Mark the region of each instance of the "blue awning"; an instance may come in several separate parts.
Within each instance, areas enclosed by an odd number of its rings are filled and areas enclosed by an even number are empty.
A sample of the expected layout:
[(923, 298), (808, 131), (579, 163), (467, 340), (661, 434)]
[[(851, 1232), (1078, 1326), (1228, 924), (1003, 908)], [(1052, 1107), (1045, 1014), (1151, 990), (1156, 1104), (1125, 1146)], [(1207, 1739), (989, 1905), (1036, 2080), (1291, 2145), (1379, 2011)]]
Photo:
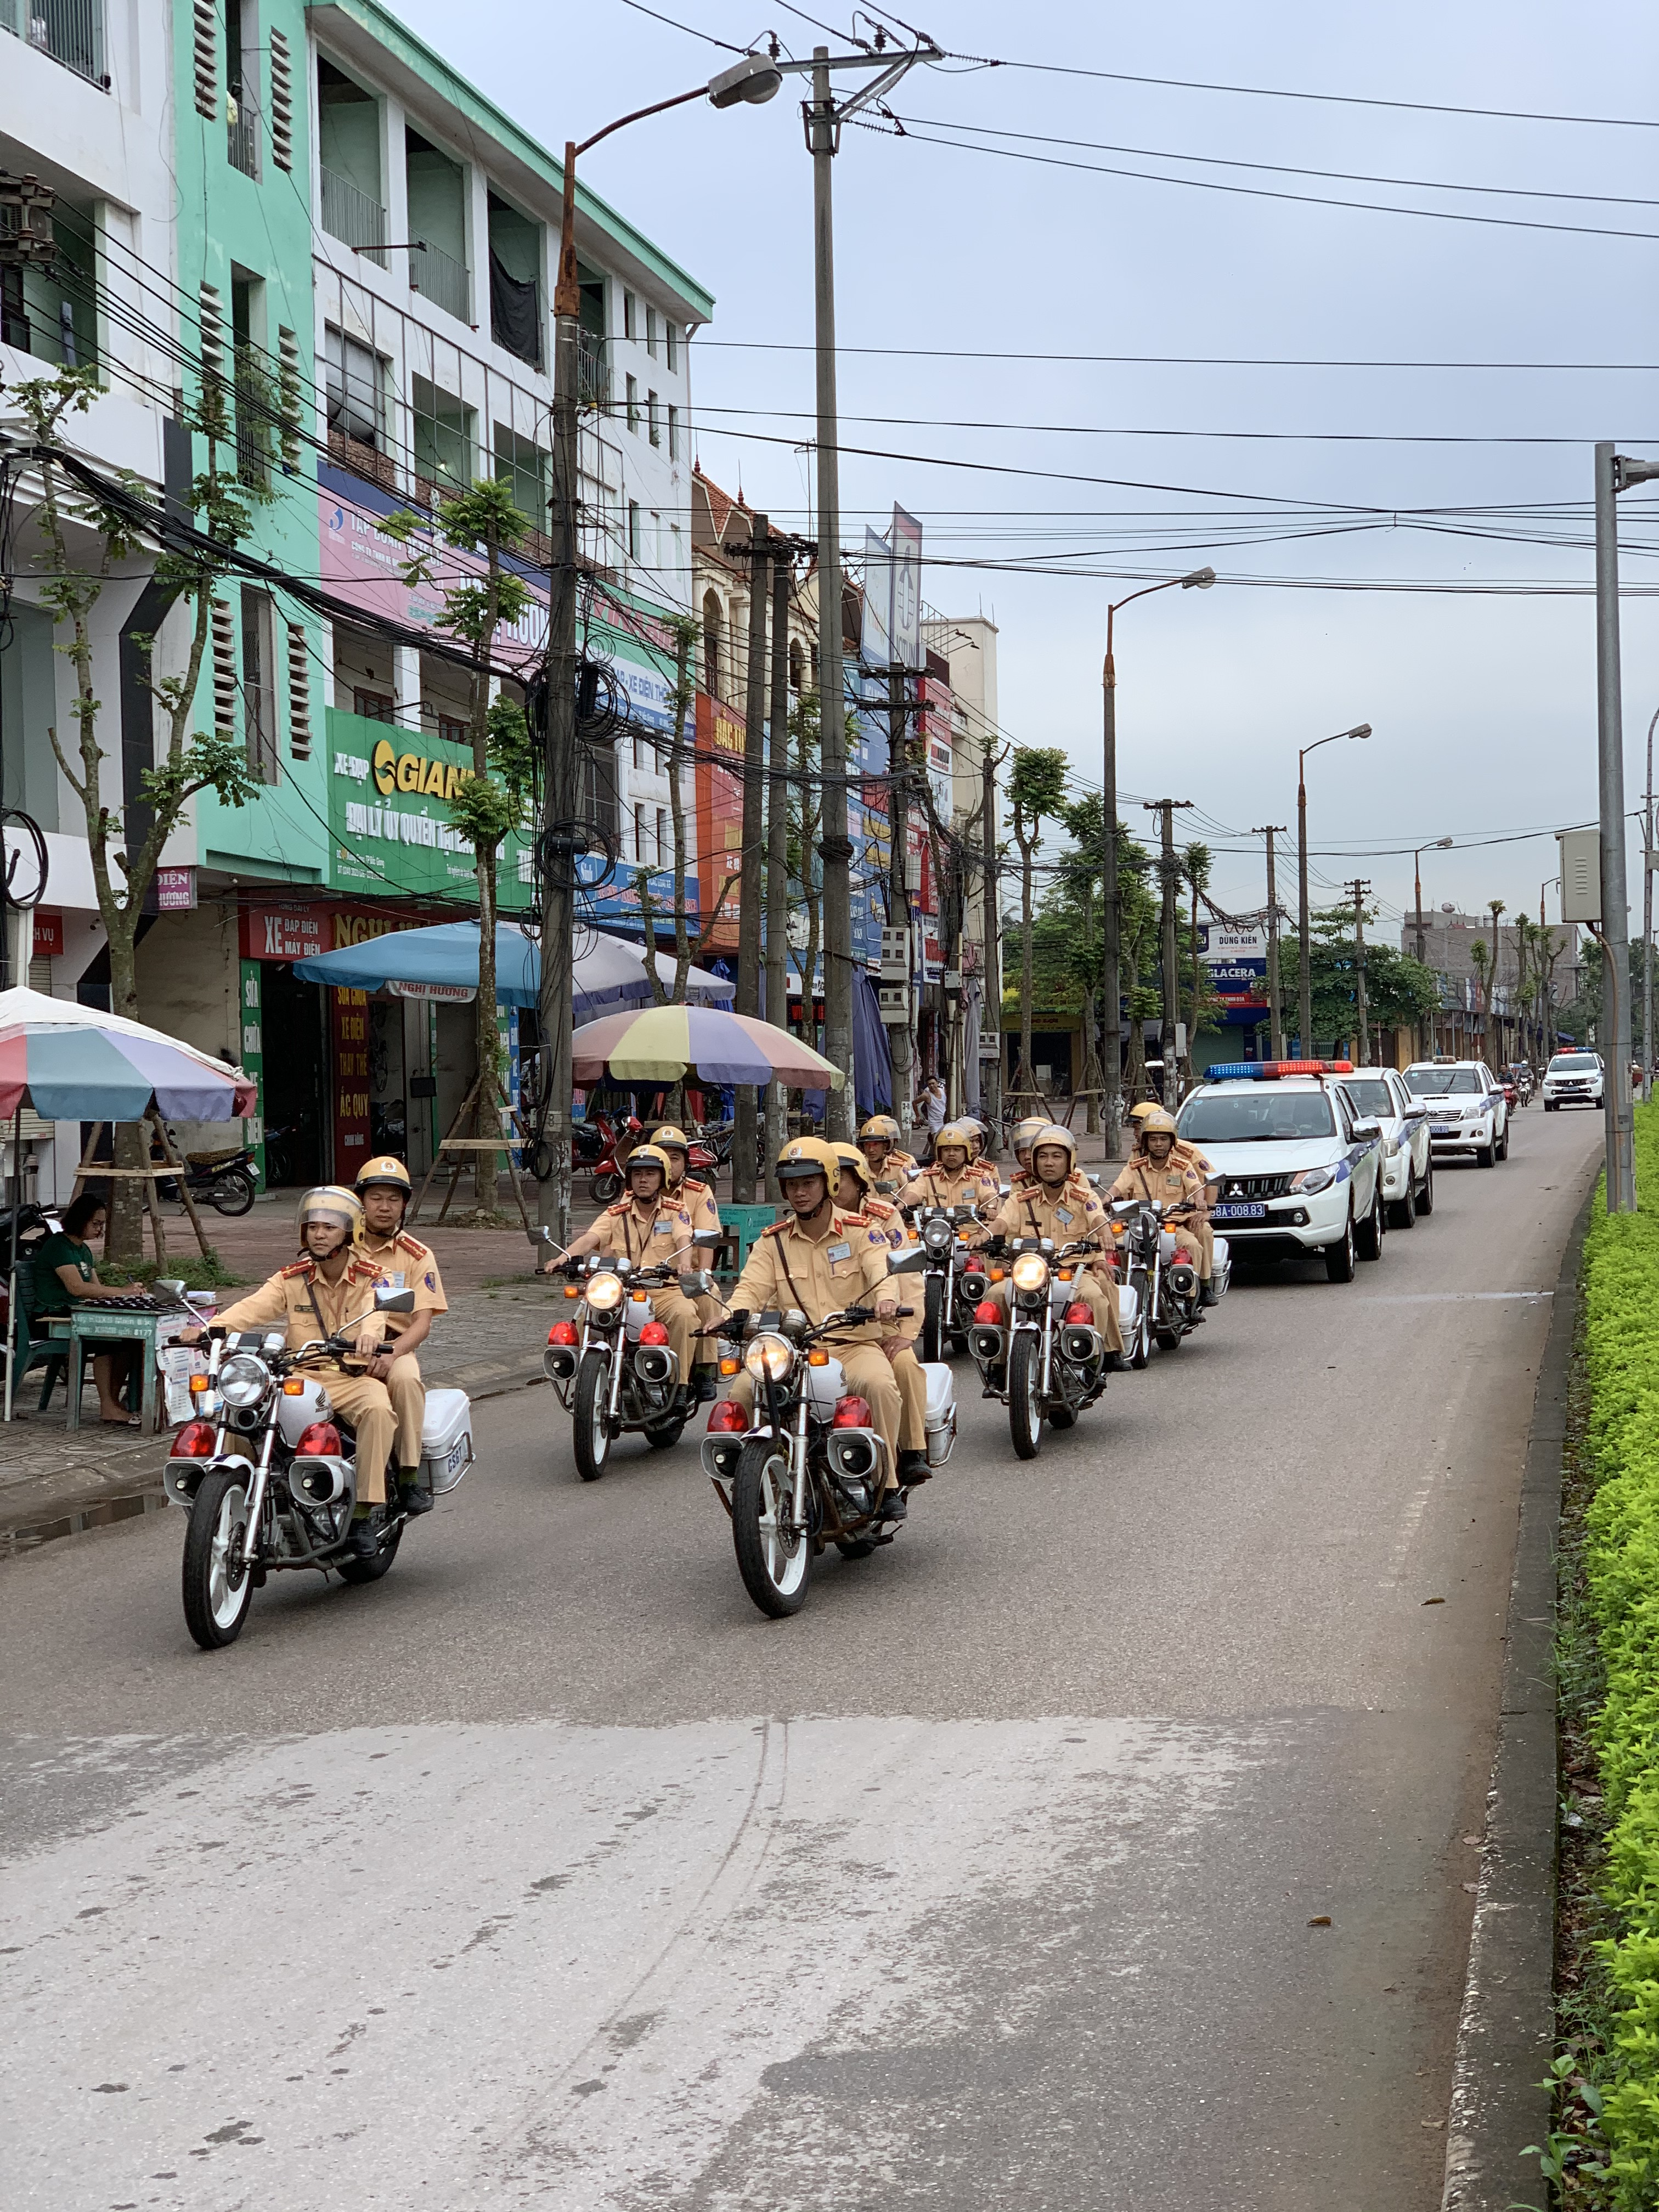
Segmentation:
[[(479, 926), (475, 921), (392, 932), (293, 963), (295, 975), (337, 988), (377, 989), (389, 983), (423, 984), (477, 991), (479, 969)], [(648, 1001), (652, 995), (641, 945), (588, 930), (580, 933), (574, 964), (574, 1018), (579, 1023), (628, 1003)], [(515, 926), (498, 922), (495, 932), (496, 998), (499, 1005), (532, 1008), (539, 1002), (540, 947)], [(731, 983), (695, 968), (687, 975), (688, 1002), (726, 1004), (733, 995)], [(671, 956), (658, 955), (658, 973), (667, 988), (672, 987), (674, 963)]]

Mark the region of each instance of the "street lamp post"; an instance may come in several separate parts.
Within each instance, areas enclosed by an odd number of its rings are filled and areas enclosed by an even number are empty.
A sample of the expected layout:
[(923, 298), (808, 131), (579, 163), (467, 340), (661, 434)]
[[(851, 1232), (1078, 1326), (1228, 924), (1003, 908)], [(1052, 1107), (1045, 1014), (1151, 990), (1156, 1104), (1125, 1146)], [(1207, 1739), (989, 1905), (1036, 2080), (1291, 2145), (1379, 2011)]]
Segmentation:
[(1303, 1058), (1313, 1057), (1311, 986), (1310, 963), (1310, 903), (1306, 811), (1305, 760), (1309, 753), (1338, 739), (1369, 739), (1372, 726), (1364, 723), (1323, 738), (1298, 750), (1298, 783), (1297, 803), (1300, 988), (1299, 994), (1300, 1048)]
[(540, 1189), (538, 1216), (562, 1247), (570, 1235), (574, 1007), (572, 987), (575, 860), (580, 836), (576, 726), (579, 475), (578, 431), (578, 331), (580, 296), (574, 238), (576, 163), (579, 156), (628, 125), (702, 98), (718, 108), (768, 101), (780, 88), (782, 73), (769, 56), (753, 53), (701, 86), (621, 117), (583, 141), (565, 144), (558, 271), (555, 294), (553, 489), (550, 503), (553, 542), (549, 629), (544, 816), (539, 829), (538, 857), (542, 882), (542, 959), (539, 1000), (546, 1133), (555, 1168)]
[(1643, 1042), (1644, 1101), (1651, 1100), (1655, 1064), (1653, 1047), (1654, 971), (1653, 920), (1654, 825), (1654, 739), (1656, 725), (1659, 725), (1659, 709), (1656, 711), (1648, 728), (1646, 750), (1646, 780), (1644, 817), (1644, 1018)]
[[(1415, 957), (1420, 965), (1426, 965), (1425, 944), (1420, 872), (1420, 855), (1423, 849), (1451, 849), (1455, 841), (1449, 836), (1443, 836), (1425, 847), (1414, 849)], [(1431, 1057), (1434, 1050), (1434, 1023), (1431, 1017), (1429, 1051)]]
[(1217, 581), (1213, 568), (1206, 568), (1148, 586), (1109, 605), (1103, 668), (1103, 1009), (1102, 1072), (1106, 1158), (1117, 1158), (1121, 1122), (1121, 1048), (1120, 914), (1117, 895), (1117, 794), (1114, 623), (1116, 611), (1141, 597), (1173, 587), (1207, 589)]

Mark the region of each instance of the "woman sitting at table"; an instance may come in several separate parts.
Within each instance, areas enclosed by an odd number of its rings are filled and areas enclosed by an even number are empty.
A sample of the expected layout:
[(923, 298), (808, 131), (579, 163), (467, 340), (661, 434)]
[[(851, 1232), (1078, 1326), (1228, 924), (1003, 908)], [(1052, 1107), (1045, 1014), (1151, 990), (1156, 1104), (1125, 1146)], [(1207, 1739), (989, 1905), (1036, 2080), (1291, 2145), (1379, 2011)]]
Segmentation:
[[(34, 1249), (33, 1299), (35, 1317), (40, 1321), (71, 1314), (75, 1302), (139, 1291), (142, 1285), (107, 1285), (100, 1281), (90, 1240), (103, 1237), (106, 1224), (106, 1202), (94, 1193), (84, 1191), (62, 1213), (63, 1231), (47, 1237)], [(137, 1345), (118, 1344), (93, 1354), (93, 1372), (100, 1401), (100, 1419), (106, 1425), (137, 1426), (137, 1417), (130, 1415), (121, 1396), (139, 1349)]]

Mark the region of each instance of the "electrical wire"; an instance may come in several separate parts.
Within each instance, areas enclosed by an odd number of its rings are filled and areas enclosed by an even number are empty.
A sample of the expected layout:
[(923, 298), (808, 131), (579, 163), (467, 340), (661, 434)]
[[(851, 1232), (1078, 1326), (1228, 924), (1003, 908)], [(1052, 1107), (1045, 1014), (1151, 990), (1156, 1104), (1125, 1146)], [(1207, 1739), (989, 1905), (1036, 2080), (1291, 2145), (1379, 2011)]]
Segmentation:
[[(1056, 363), (1079, 365), (1136, 365), (1312, 369), (1565, 372), (1579, 373), (1652, 374), (1659, 370), (1659, 363), (1632, 362), (1444, 361), (1413, 359), (1254, 356), (1200, 356), (1165, 355), (1038, 352), (1021, 350), (848, 344), (837, 341), (837, 358), (857, 356)], [(814, 341), (716, 339), (699, 335), (696, 341), (698, 349), (816, 354)]]

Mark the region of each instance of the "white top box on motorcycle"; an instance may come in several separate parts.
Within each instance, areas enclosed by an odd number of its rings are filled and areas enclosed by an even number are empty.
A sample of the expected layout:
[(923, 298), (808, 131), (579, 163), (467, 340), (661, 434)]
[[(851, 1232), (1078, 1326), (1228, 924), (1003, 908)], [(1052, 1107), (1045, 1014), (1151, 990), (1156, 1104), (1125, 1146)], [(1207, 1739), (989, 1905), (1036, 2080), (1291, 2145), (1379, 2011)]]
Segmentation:
[(437, 1388), (427, 1390), (421, 1443), (422, 1470), (427, 1485), (436, 1496), (457, 1486), (473, 1455), (471, 1431), (471, 1406), (466, 1393), (459, 1389)]

